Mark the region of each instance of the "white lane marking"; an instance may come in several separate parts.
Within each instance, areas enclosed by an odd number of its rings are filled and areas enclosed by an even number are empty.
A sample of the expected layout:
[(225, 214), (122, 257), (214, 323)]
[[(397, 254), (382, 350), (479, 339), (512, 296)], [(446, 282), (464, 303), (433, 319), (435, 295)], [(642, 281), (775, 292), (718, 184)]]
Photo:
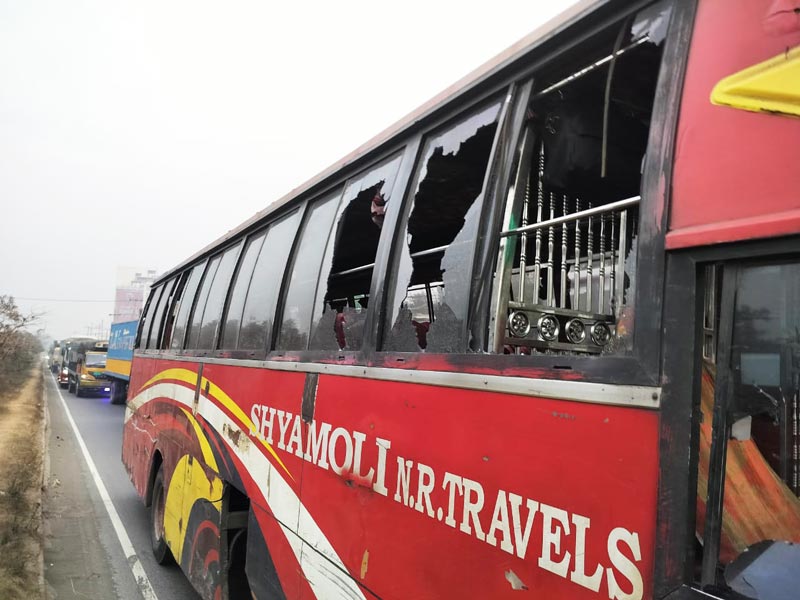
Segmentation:
[(87, 447), (70, 412), (67, 404), (60, 390), (56, 386), (55, 390), (58, 395), (93, 479), (107, 512), (126, 558), (144, 600), (159, 600), (148, 578), (119, 516), (114, 506), (106, 487), (91, 457)]

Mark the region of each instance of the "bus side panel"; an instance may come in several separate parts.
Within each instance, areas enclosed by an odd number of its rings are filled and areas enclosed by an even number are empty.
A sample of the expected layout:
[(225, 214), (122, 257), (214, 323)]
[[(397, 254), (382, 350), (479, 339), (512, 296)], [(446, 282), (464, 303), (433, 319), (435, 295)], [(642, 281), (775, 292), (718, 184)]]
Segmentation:
[(646, 598), (652, 594), (657, 477), (657, 414), (651, 411), (345, 377), (321, 376), (319, 381), (313, 423), (306, 428), (306, 444), (327, 434), (326, 455), (310, 456), (302, 484), (302, 503), (329, 538), (352, 577), (382, 598), (440, 597), (459, 598), (512, 598), (526, 588), (541, 597), (608, 598), (619, 588), (626, 598)]
[[(605, 597), (643, 598), (651, 595), (657, 478), (657, 413), (644, 410), (364, 379), (206, 364), (196, 413), (190, 418), (194, 387), (189, 363), (136, 359), (125, 441), (126, 461), (142, 494), (148, 477), (142, 445), (177, 446), (160, 427), (170, 424), (158, 416), (157, 406), (172, 406), (184, 416), (179, 426), (195, 429), (179, 436), (181, 448), (164, 456), (191, 453), (195, 462), (214, 463), (220, 478), (244, 487), (251, 502), (251, 527), (258, 523), (260, 535), (248, 535), (248, 570), (253, 590), (280, 591), (288, 598), (372, 598), (440, 597), (511, 597), (524, 588), (548, 597), (592, 598)], [(251, 547), (250, 540), (263, 539), (267, 548)]]
[[(667, 248), (677, 248), (797, 233), (800, 228), (800, 204), (797, 191), (800, 187), (800, 171), (797, 167), (797, 149), (800, 142), (800, 119), (774, 114), (750, 112), (737, 108), (712, 104), (710, 96), (720, 81), (747, 68), (785, 54), (789, 49), (800, 45), (800, 31), (791, 2), (783, 3), (765, 0), (732, 3), (727, 0), (702, 0), (698, 7), (688, 60), (678, 127)], [(763, 97), (770, 100), (776, 92), (766, 89)]]

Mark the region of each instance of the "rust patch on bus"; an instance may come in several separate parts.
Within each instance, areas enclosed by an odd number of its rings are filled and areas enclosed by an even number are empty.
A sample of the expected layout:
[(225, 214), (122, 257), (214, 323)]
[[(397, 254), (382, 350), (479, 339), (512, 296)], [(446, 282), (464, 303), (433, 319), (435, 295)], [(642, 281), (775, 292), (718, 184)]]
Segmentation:
[(318, 373), (307, 373), (305, 381), (302, 399), (302, 404), (301, 413), (302, 419), (306, 424), (310, 424), (313, 420), (318, 383)]
[(241, 429), (230, 427), (226, 422), (223, 426), (223, 435), (230, 440), (232, 444), (240, 450), (245, 450), (250, 441), (249, 437), (246, 436)]
[(364, 552), (361, 563), (360, 574), (360, 578), (363, 580), (367, 574), (369, 558), (369, 552), (367, 548)]

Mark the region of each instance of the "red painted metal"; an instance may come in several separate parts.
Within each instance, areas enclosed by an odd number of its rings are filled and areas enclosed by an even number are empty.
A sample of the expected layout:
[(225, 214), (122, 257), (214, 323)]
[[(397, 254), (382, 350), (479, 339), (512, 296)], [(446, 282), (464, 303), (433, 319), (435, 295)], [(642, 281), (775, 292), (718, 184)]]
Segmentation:
[(726, 76), (773, 57), (800, 43), (800, 30), (786, 25), (773, 0), (756, 0), (732, 4), (727, 0), (702, 0), (699, 4), (690, 50), (678, 127), (669, 230), (665, 243), (668, 249), (800, 233), (800, 169), (796, 168), (800, 143), (800, 120), (783, 116), (755, 113), (711, 104), (709, 97), (714, 86)]
[[(640, 573), (642, 598), (652, 595), (658, 455), (658, 414), (652, 411), (474, 391), (328, 375), (319, 376), (312, 423), (302, 423), (302, 450), (291, 444), (292, 423), (300, 414), (306, 374), (206, 363), (203, 374), (249, 416), (273, 409), (281, 410), (288, 427), (262, 431), (287, 471), (262, 447), (263, 454), (284, 477), (330, 545), (330, 569), (338, 559), (368, 599), (372, 590), (380, 598), (515, 598), (519, 592), (513, 588), (523, 586), (542, 597), (609, 598), (609, 576), (627, 593)], [(227, 430), (210, 432), (233, 457), (232, 463), (245, 487), (287, 597), (314, 598), (314, 582), (307, 583), (288, 541), (298, 523), (275, 521), (273, 510), (257, 486), (263, 474), (252, 472), (236, 456), (234, 445), (259, 444), (258, 432), (243, 426), (238, 436)], [(185, 446), (168, 453), (172, 462), (188, 452), (201, 459), (199, 445), (192, 441), (174, 401), (163, 398), (160, 406), (172, 406), (173, 424), (168, 422), (171, 409), (161, 408), (155, 421), (152, 401), (131, 416), (125, 427), (124, 457), (138, 488), (143, 490), (150, 467), (140, 449), (170, 431), (168, 445)], [(133, 400), (149, 377), (168, 368), (191, 368), (191, 364), (136, 357), (132, 378)], [(326, 459), (307, 455), (310, 437), (327, 429)], [(236, 411), (221, 407), (225, 415), (236, 421)], [(408, 468), (408, 485), (398, 474)]]

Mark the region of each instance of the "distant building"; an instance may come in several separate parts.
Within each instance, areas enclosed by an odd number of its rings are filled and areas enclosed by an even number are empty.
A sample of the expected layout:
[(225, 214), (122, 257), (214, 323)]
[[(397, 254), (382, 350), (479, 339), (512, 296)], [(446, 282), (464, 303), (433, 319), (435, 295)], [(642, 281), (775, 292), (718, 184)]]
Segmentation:
[(117, 285), (115, 295), (115, 302), (112, 322), (120, 322), (138, 320), (143, 308), (147, 291), (155, 279), (157, 274), (155, 270), (148, 270), (134, 269), (127, 267), (120, 267), (117, 271)]

